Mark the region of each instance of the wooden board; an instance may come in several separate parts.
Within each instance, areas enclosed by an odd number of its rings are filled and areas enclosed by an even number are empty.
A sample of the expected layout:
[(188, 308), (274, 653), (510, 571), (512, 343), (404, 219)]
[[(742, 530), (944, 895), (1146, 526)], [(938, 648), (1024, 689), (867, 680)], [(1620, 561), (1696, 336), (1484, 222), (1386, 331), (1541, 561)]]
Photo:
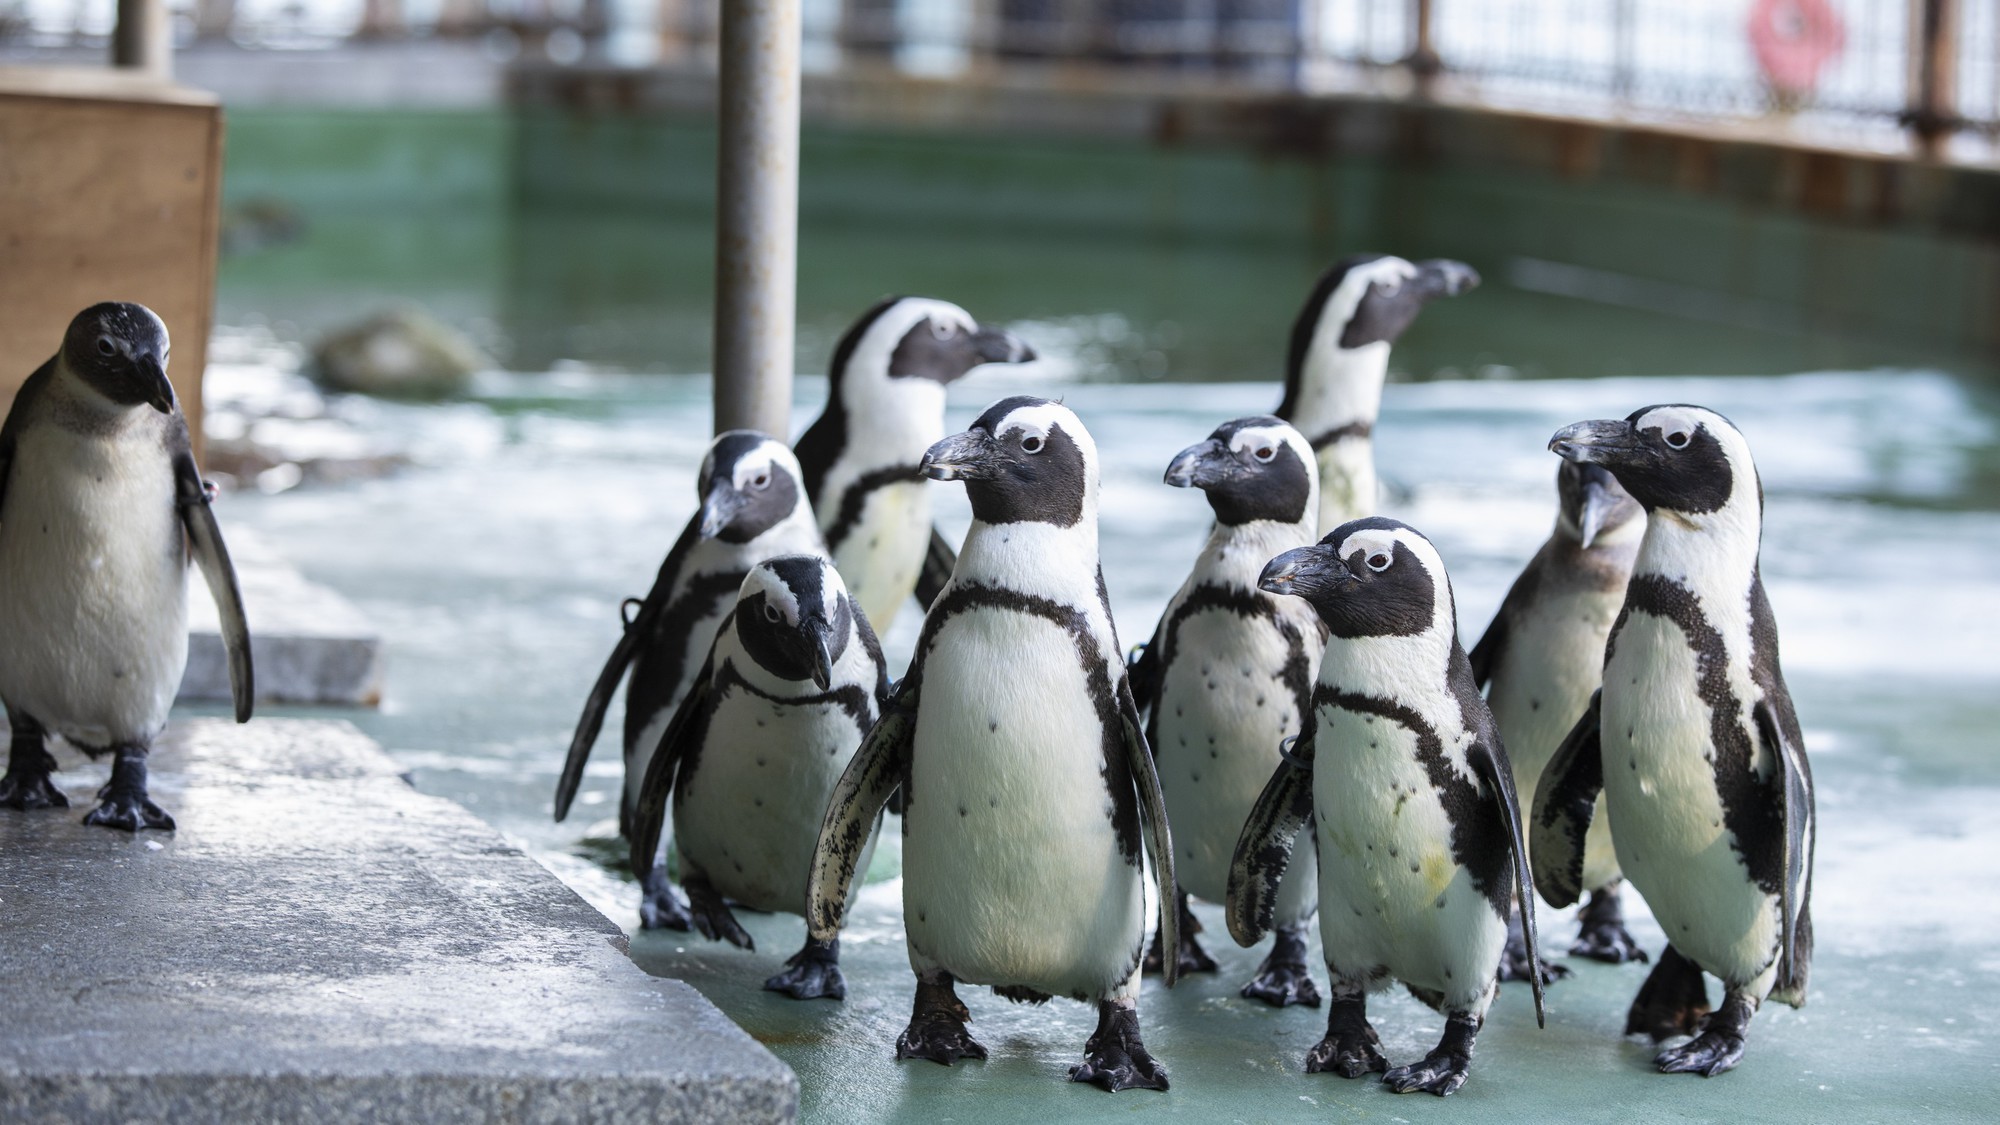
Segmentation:
[(223, 126), (220, 108), (209, 95), (115, 71), (18, 67), (0, 69), (0, 403), (9, 404), (20, 383), (55, 351), (74, 313), (101, 300), (128, 300), (145, 304), (163, 317), (172, 341), (169, 372), (200, 448), (201, 380), (213, 315)]

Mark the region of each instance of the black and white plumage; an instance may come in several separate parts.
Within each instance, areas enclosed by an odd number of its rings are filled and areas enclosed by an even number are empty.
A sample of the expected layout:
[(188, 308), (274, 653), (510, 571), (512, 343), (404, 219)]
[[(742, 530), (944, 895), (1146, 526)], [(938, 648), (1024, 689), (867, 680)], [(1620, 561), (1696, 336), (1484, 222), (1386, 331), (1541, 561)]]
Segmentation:
[[(1530, 803), (1543, 770), (1600, 685), (1606, 639), (1622, 604), (1645, 524), (1643, 511), (1604, 467), (1563, 461), (1557, 475), (1558, 515), (1554, 530), (1509, 589), (1491, 624), (1469, 654), (1475, 678), (1484, 687), (1511, 762), (1517, 794)], [(1619, 871), (1600, 797), (1586, 843), (1583, 882), (1592, 899), (1579, 914), (1581, 933), (1570, 953), (1612, 963), (1647, 959), (1623, 926)], [(1526, 979), (1525, 947), (1517, 933), (1510, 941), (1502, 979)]]
[(895, 297), (875, 304), (842, 336), (832, 357), (827, 407), (795, 444), (807, 491), (831, 553), (858, 605), (885, 629), (913, 591), (925, 607), (950, 574), (955, 552), (932, 527), (930, 496), (917, 465), (926, 449), (944, 437), (945, 387), (976, 367), (988, 363), (1022, 363), (1036, 358), (1031, 348), (1007, 331), (977, 323), (959, 306), (929, 298)]
[(1479, 274), (1463, 263), (1444, 259), (1412, 263), (1389, 255), (1359, 254), (1340, 259), (1319, 278), (1294, 322), (1288, 349), (1284, 396), (1275, 414), (1303, 432), (1316, 452), (1321, 475), (1319, 525), (1323, 529), (1375, 513), (1378, 498), (1372, 439), (1391, 347), (1432, 299), (1464, 293), (1479, 284)]
[[(1269, 927), (1295, 837), (1307, 824), (1316, 824), (1322, 944), (1331, 977), (1327, 1036), (1307, 1055), (1306, 1070), (1352, 1077), (1379, 1070), (1392, 1091), (1450, 1094), (1466, 1081), (1476, 1033), (1497, 990), (1496, 974), (1512, 913), (1519, 912), (1532, 958), (1535, 947), (1532, 889), (1510, 768), (1494, 723), (1458, 641), (1449, 577), (1431, 542), (1406, 524), (1377, 517), (1345, 523), (1315, 545), (1281, 554), (1263, 571), (1263, 589), (1300, 595), (1312, 604), (1332, 634), (1315, 684), (1311, 722), (1272, 777), (1243, 831), (1230, 880), (1227, 913), (1233, 937), (1247, 946)], [(1448, 1018), (1443, 1039), (1423, 1060), (1390, 1071), (1365, 1012), (1365, 996), (1395, 979)], [(1542, 1011), (1542, 982), (1533, 980), (1538, 1022)]]
[[(624, 785), (620, 811), (620, 831), (630, 840), (641, 783), (664, 730), (695, 679), (721, 624), (751, 567), (766, 559), (791, 553), (827, 557), (794, 454), (781, 442), (755, 431), (737, 430), (718, 435), (707, 450), (697, 482), (701, 504), (666, 557), (651, 588), (626, 626), (587, 698), (556, 788), (555, 819), (565, 819), (614, 692), (629, 670), (623, 734)], [(662, 877), (645, 884), (641, 921), (646, 928), (688, 929), (692, 919)]]
[[(701, 670), (648, 763), (638, 802), (630, 859), (636, 874), (650, 883), (670, 797), (681, 882), (689, 897), (694, 925), (703, 935), (749, 949), (754, 945), (724, 899), (761, 911), (807, 912), (807, 883), (820, 828), (833, 788), (888, 698), (887, 667), (875, 635), (830, 562), (819, 555), (788, 555), (759, 562), (747, 574)], [(811, 939), (765, 987), (800, 999), (845, 997), (836, 939)], [(865, 871), (875, 834), (869, 831), (858, 864)]]
[(55, 764), (44, 743), (54, 733), (93, 756), (115, 754), (111, 778), (85, 822), (130, 830), (174, 828), (174, 820), (147, 795), (147, 756), (181, 684), (187, 653), (186, 571), (190, 556), (198, 563), (219, 609), (237, 722), (249, 720), (254, 693), (249, 633), (232, 565), (193, 457), (188, 429), (166, 374), (170, 343), (165, 325), (148, 308), (132, 303), (104, 303), (87, 308), (72, 320), (59, 351), (24, 382), (0, 431), (0, 690), (12, 724), (11, 764), (0, 784), (0, 805), (20, 809), (68, 806), (49, 776)]
[[(1151, 758), (1130, 691), (1099, 568), (1097, 524), (1099, 469), (1095, 445), (1077, 417), (1063, 406), (1036, 398), (1009, 398), (993, 405), (965, 432), (933, 445), (922, 463), (931, 479), (965, 481), (974, 519), (949, 584), (930, 607), (910, 671), (834, 793), (815, 862), (809, 923), (816, 938), (837, 932), (866, 826), (899, 785), (906, 795), (903, 861), (905, 927), (918, 989), (911, 1022), (897, 1043), (898, 1057), (941, 1061), (986, 1055), (966, 1030), (967, 1011), (952, 989), (955, 981), (988, 986), (1011, 1000), (1040, 1002), (1059, 995), (1098, 1004), (1099, 1024), (1071, 1078), (1111, 1088), (1166, 1088), (1168, 1076), (1141, 1043), (1136, 1003), (1146, 935), (1142, 851), (1151, 857), (1164, 902), (1173, 888), (1172, 847)], [(1167, 911), (1168, 947), (1175, 948), (1174, 913)]]
[[(1812, 947), (1809, 903), (1815, 830), (1813, 783), (1799, 725), (1780, 669), (1776, 625), (1758, 570), (1763, 496), (1747, 440), (1728, 419), (1700, 406), (1664, 405), (1639, 410), (1625, 419), (1576, 423), (1555, 434), (1549, 447), (1566, 460), (1604, 466), (1648, 512), (1625, 602), (1607, 643), (1602, 689), (1546, 768), (1538, 787), (1532, 817), (1535, 867), (1551, 903), (1567, 904), (1583, 890), (1587, 835), (1598, 794), (1603, 792), (1619, 866), (1645, 897), (1670, 942), (1629, 1012), (1627, 1030), (1655, 1037), (1700, 1033), (1657, 1056), (1661, 1071), (1712, 1075), (1732, 1068), (1741, 1059), (1748, 1022), (1767, 996), (1798, 1006), (1805, 1000)], [(1721, 1008), (1709, 1014), (1703, 970), (1721, 979), (1727, 992)]]
[[(1185, 904), (1189, 894), (1218, 904), (1225, 899), (1231, 859), (1243, 824), (1280, 759), (1280, 744), (1301, 731), (1327, 632), (1309, 604), (1260, 590), (1258, 579), (1269, 558), (1316, 541), (1318, 475), (1311, 448), (1297, 430), (1273, 416), (1256, 416), (1230, 421), (1173, 459), (1165, 483), (1204, 490), (1217, 522), (1184, 584), (1170, 600), (1148, 645), (1132, 668), (1133, 693), (1146, 725), (1174, 838), (1181, 972), (1215, 970), (1215, 963), (1195, 942), (1196, 920)], [(1299, 856), (1283, 882), (1272, 921), (1278, 938), (1271, 954), (1242, 992), (1276, 1006), (1320, 1003), (1306, 963), (1305, 929), (1314, 911), (1319, 884), (1310, 854)], [(1148, 955), (1148, 969), (1158, 968), (1166, 952), (1156, 943)]]

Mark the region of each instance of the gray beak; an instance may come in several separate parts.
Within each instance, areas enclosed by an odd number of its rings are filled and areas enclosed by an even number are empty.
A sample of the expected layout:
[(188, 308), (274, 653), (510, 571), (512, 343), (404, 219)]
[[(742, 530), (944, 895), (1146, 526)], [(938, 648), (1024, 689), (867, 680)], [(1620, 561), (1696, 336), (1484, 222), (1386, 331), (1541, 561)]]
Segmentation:
[(1333, 548), (1320, 544), (1289, 550), (1271, 560), (1262, 571), (1258, 584), (1259, 588), (1270, 593), (1303, 596), (1319, 591), (1332, 589), (1352, 581), (1353, 575), (1344, 562), (1334, 554)]
[(1165, 473), (1164, 482), (1169, 485), (1182, 488), (1193, 487), (1206, 488), (1219, 483), (1228, 478), (1239, 463), (1229, 449), (1213, 438), (1185, 449), (1174, 458)]
[(944, 438), (929, 448), (920, 462), (919, 471), (934, 481), (961, 481), (990, 479), (994, 474), (991, 462), (996, 450), (993, 438), (982, 430), (970, 430)]
[(832, 663), (830, 638), (831, 628), (828, 622), (814, 618), (804, 623), (811, 639), (813, 650), (813, 663), (812, 674), (815, 685), (822, 691), (829, 690), (832, 680)]
[(1480, 284), (1480, 276), (1470, 265), (1453, 260), (1433, 259), (1416, 263), (1419, 283), (1427, 294), (1434, 296), (1456, 296), (1469, 291)]
[(1596, 464), (1613, 467), (1624, 463), (1641, 448), (1635, 430), (1629, 422), (1622, 420), (1592, 420), (1575, 423), (1560, 430), (1550, 439), (1548, 448), (1563, 459), (1580, 464)]
[(702, 539), (713, 539), (726, 529), (748, 504), (748, 498), (728, 480), (717, 480), (712, 485), (701, 507), (701, 521), (698, 532)]
[(1620, 501), (1601, 480), (1592, 479), (1585, 482), (1579, 522), (1580, 541), (1583, 549), (1589, 549), (1608, 518)]
[(150, 396), (147, 403), (162, 414), (171, 414), (175, 407), (175, 393), (166, 375), (163, 365), (157, 357), (148, 354), (137, 357), (135, 361), (143, 379), (148, 385)]
[(1031, 347), (1018, 337), (1002, 329), (981, 325), (971, 338), (975, 353), (982, 363), (1023, 363), (1035, 360), (1037, 356)]

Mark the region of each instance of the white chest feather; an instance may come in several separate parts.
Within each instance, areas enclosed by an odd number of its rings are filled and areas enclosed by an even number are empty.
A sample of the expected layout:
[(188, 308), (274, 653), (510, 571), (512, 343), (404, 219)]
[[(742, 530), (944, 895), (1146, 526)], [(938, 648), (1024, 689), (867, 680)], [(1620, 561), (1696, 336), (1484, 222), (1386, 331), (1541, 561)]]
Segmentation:
[[(862, 506), (860, 518), (835, 549), (835, 561), (842, 578), (871, 624), (886, 629), (903, 603), (911, 597), (929, 545), (932, 524), (930, 494), (924, 482), (898, 482), (871, 491)], [(838, 512), (822, 513), (822, 521), (838, 517)]]

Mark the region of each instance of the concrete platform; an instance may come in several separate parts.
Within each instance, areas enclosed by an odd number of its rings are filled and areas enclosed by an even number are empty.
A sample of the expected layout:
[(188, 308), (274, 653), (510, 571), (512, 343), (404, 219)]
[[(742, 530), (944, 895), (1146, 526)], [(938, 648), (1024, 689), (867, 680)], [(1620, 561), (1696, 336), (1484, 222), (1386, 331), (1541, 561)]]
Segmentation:
[(197, 719), (175, 726), (155, 755), (154, 794), (179, 820), (179, 832), (127, 835), (78, 823), (104, 768), (68, 756), (58, 780), (78, 809), (0, 815), (0, 977), (9, 988), (0, 1034), (0, 1120), (349, 1121), (790, 1121), (799, 1089), (789, 1070), (684, 983), (649, 978), (629, 960), (620, 931), (532, 860), (456, 804), (411, 790), (382, 750), (345, 723), (261, 720), (245, 727)]
[[(224, 526), (250, 626), (258, 696), (261, 701), (311, 705), (378, 706), (382, 688), (382, 644), (379, 632), (363, 612), (339, 593), (312, 582), (263, 539), (241, 529)], [(231, 698), (226, 659), (214, 603), (198, 570), (190, 567), (190, 643), (188, 661), (178, 699), (190, 702), (226, 702)]]

